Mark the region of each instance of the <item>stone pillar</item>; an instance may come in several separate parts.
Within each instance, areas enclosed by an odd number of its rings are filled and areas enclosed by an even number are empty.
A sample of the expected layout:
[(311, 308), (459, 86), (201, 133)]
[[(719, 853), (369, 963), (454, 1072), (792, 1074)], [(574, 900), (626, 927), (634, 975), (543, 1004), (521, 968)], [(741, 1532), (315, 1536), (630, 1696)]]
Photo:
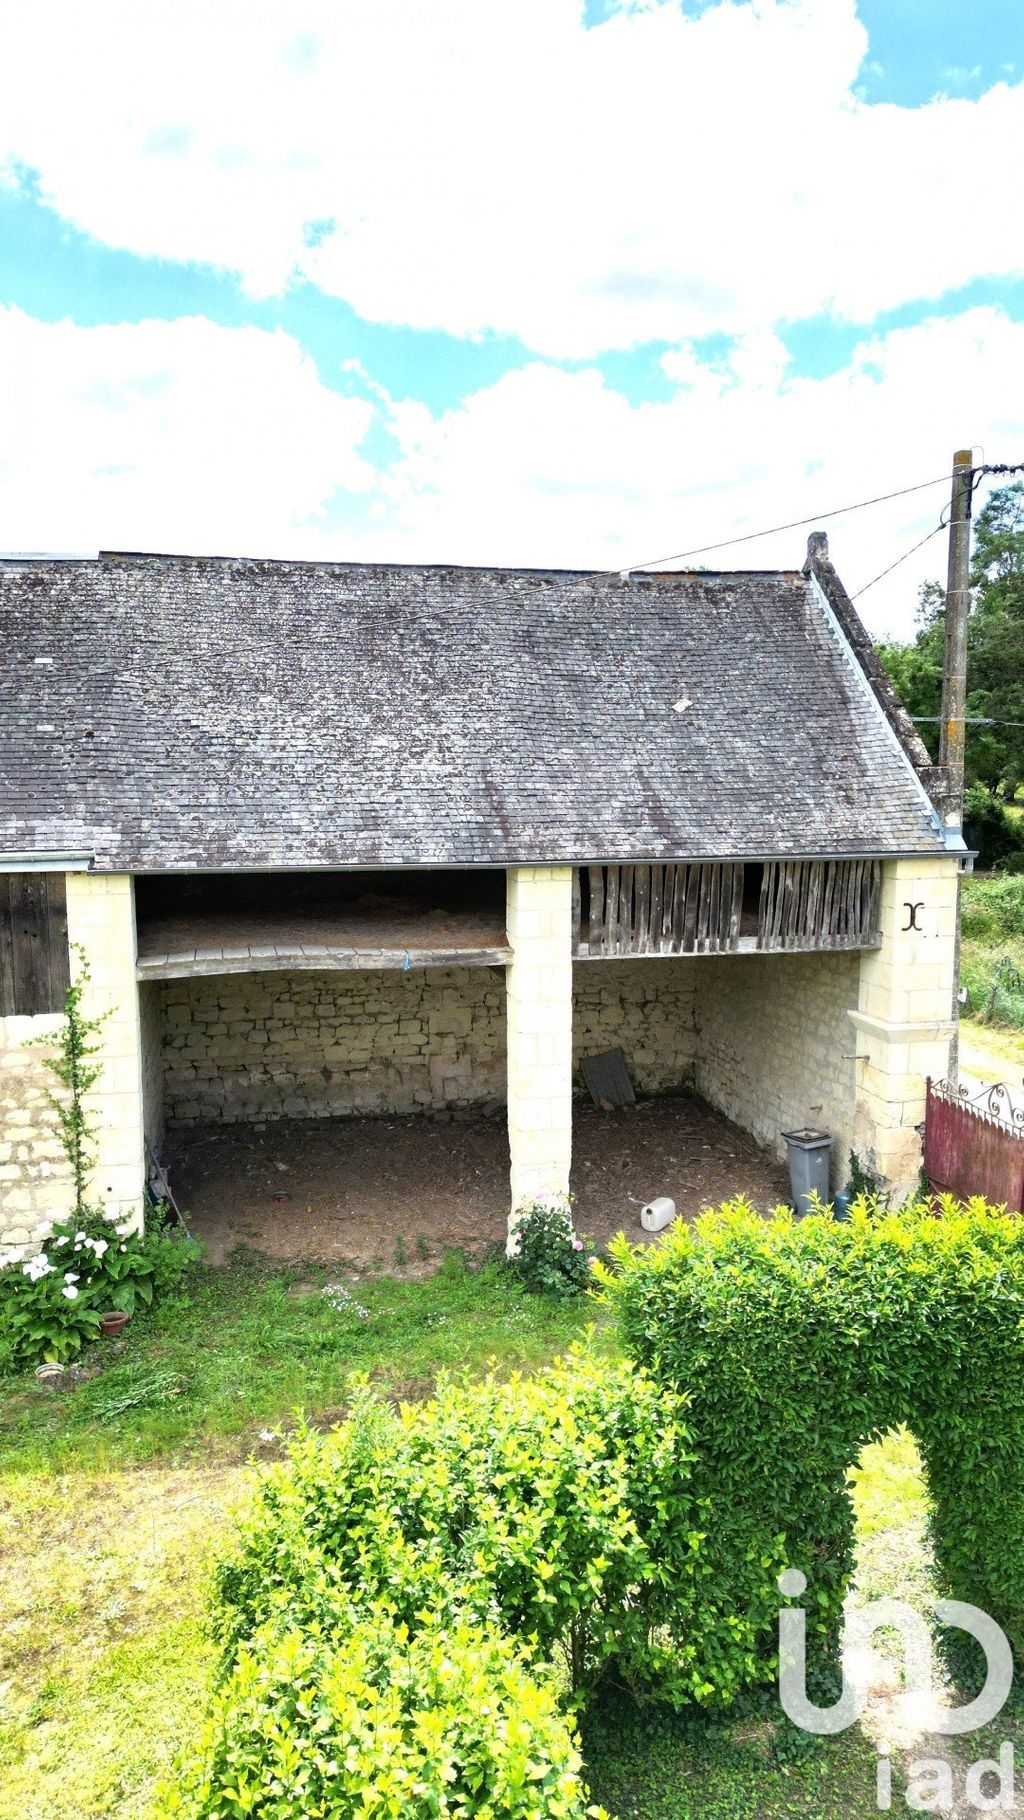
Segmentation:
[(568, 1197), (571, 1155), (573, 998), (572, 993), (572, 869), (567, 867), (523, 867), (508, 870), (507, 930), (514, 957), (507, 971), (508, 1120), (511, 1167), (511, 1225), (521, 1209), (537, 1198)]
[(136, 939), (133, 880), (130, 875), (102, 875), (79, 872), (67, 874), (67, 916), (73, 975), (76, 968), (75, 944), (84, 951), (90, 971), (89, 987), (83, 1000), (83, 1012), (90, 1017), (108, 1014), (96, 1039), (101, 1075), (86, 1099), (97, 1141), (97, 1160), (90, 1187), (90, 1200), (102, 1208), (113, 1222), (131, 1219), (141, 1227), (143, 1217), (144, 1177), (143, 1098), (139, 998), (136, 977)]
[(883, 866), (880, 913), (882, 939), (880, 948), (861, 955), (858, 1009), (849, 1013), (856, 1030), (857, 1098), (854, 1123), (854, 1147), (863, 1162), (899, 1200), (914, 1191), (918, 1184), (926, 1077), (945, 1078), (953, 1026), (952, 1007), (955, 960), (958, 862), (955, 857), (890, 861)]

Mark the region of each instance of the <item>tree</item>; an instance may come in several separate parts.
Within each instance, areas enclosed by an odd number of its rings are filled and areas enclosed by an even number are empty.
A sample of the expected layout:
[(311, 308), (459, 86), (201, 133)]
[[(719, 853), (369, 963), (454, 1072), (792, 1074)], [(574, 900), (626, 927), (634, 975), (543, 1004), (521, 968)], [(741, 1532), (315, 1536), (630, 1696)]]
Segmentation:
[[(966, 771), (968, 783), (980, 782), (1012, 799), (1024, 778), (1024, 483), (1017, 482), (994, 491), (975, 521), (971, 574), (972, 600), (968, 624), (968, 721), (990, 718), (994, 725), (968, 724), (966, 735)], [(921, 589), (916, 635), (912, 643), (880, 645), (881, 658), (911, 715), (921, 718), (920, 731), (934, 758), (938, 754), (945, 627), (945, 591), (938, 583), (928, 582)]]

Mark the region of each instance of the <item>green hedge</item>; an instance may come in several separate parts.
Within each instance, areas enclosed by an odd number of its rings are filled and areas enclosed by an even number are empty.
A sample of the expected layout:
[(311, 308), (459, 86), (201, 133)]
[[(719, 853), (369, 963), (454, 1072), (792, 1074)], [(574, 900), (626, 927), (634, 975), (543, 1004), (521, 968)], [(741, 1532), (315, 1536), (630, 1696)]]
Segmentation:
[(1024, 850), (1024, 840), (1019, 822), (1008, 811), (1004, 801), (983, 783), (976, 782), (967, 789), (964, 804), (964, 834), (968, 846), (976, 850), (980, 869), (987, 870), (1019, 858)]
[(600, 1363), (580, 1348), (536, 1378), (462, 1386), (443, 1381), (434, 1402), (394, 1412), (364, 1382), (354, 1384), (351, 1417), (331, 1435), (301, 1434), (284, 1465), (265, 1476), (232, 1555), (219, 1566), (214, 1622), (225, 1651), (225, 1679), (212, 1720), (159, 1800), (156, 1815), (215, 1820), (255, 1813), (291, 1820), (316, 1813), (332, 1820), (369, 1811), (392, 1816), (581, 1817), (586, 1807), (573, 1726), (558, 1705), (570, 1711), (609, 1670), (639, 1692), (682, 1703), (728, 1697), (751, 1666), (756, 1626), (724, 1605), (706, 1570), (707, 1514), (692, 1494), (686, 1399), (628, 1363)]
[[(829, 1216), (762, 1219), (740, 1200), (690, 1226), (676, 1225), (659, 1246), (635, 1250), (620, 1239), (612, 1247), (614, 1269), (605, 1276), (627, 1350), (670, 1388), (685, 1384), (691, 1396), (692, 1484), (714, 1509), (709, 1540), (716, 1578), (730, 1587), (738, 1612), (764, 1610), (779, 1551), (806, 1574), (825, 1660), (836, 1648), (842, 1601), (853, 1566), (853, 1520), (845, 1475), (864, 1444), (904, 1421), (919, 1439), (934, 1501), (934, 1547), (944, 1592), (979, 1605), (1004, 1625), (1016, 1652), (1024, 1643), (1024, 1223), (973, 1202), (962, 1208), (945, 1199), (911, 1205), (892, 1215), (860, 1200), (846, 1223)], [(760, 1639), (764, 1660), (771, 1662), (774, 1634), (766, 1623)]]
[(244, 1648), (183, 1770), (159, 1790), (153, 1820), (240, 1820), (252, 1814), (280, 1820), (364, 1820), (371, 1815), (387, 1820), (499, 1820), (583, 1820), (588, 1810), (573, 1727), (561, 1713), (550, 1673), (529, 1665), (508, 1640), (478, 1624), (425, 1625), (414, 1635), (396, 1628), (387, 1612), (368, 1611), (345, 1624), (339, 1615), (331, 1636), (273, 1629)]
[(443, 1381), (433, 1402), (395, 1413), (364, 1385), (355, 1388), (352, 1416), (332, 1435), (305, 1434), (292, 1446), (288, 1463), (266, 1477), (235, 1553), (218, 1571), (218, 1627), (229, 1653), (274, 1618), (322, 1625), (342, 1600), (387, 1607), (395, 1621), (415, 1628), (426, 1611), (445, 1622), (468, 1609), (498, 1621), (504, 1633), (563, 1663), (570, 1686), (579, 1695), (594, 1685), (610, 1663), (635, 1690), (682, 1702), (727, 1698), (746, 1673), (757, 1624), (737, 1615), (706, 1567), (707, 1511), (692, 1493), (687, 1400), (626, 1363), (601, 1363), (578, 1348), (565, 1361), (531, 1379), (461, 1385)]
[(853, 1565), (853, 1520), (845, 1476), (865, 1442), (906, 1421), (921, 1444), (935, 1504), (935, 1553), (943, 1591), (981, 1606), (1003, 1624), (1016, 1651), (1024, 1642), (1024, 1222), (974, 1203), (917, 1203), (893, 1215), (862, 1198), (843, 1224), (828, 1215), (763, 1219), (739, 1201), (640, 1250), (616, 1240), (604, 1280), (631, 1359), (603, 1363), (581, 1348), (538, 1378), (441, 1387), (434, 1402), (396, 1412), (359, 1382), (350, 1417), (333, 1435), (301, 1434), (284, 1465), (268, 1474), (217, 1581), (216, 1626), (225, 1651), (225, 1680), (212, 1718), (157, 1808), (158, 1820), (210, 1820), (450, 1816), (455, 1820), (582, 1820), (586, 1800), (570, 1713), (603, 1681), (678, 1705), (724, 1705), (774, 1679), (780, 1569), (803, 1570), (819, 1667), (833, 1667), (843, 1598)]

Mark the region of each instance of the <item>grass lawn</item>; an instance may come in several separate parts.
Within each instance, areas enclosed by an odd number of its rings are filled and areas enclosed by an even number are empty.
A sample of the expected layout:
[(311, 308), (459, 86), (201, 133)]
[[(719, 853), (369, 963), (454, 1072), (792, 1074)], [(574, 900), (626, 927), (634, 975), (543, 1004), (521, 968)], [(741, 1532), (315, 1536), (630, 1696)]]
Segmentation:
[(1024, 1030), (981, 1025), (972, 1019), (964, 1019), (960, 1025), (959, 1063), (961, 1071), (982, 1082), (1004, 1081), (1018, 1089), (1024, 1081)]
[(322, 1423), (340, 1417), (349, 1372), (364, 1370), (406, 1400), (428, 1395), (440, 1370), (533, 1369), (564, 1349), (602, 1312), (589, 1302), (560, 1304), (525, 1296), (498, 1265), (469, 1273), (457, 1253), (423, 1281), (345, 1279), (328, 1300), (321, 1289), (337, 1279), (316, 1268), (282, 1271), (245, 1258), (228, 1270), (197, 1269), (185, 1290), (87, 1359), (88, 1376), (60, 1392), (23, 1377), (0, 1386), (0, 1820), (131, 1820), (146, 1813), (151, 1784), (190, 1733), (210, 1690), (213, 1658), (201, 1631), (208, 1565), (252, 1481), (251, 1457), (273, 1459), (280, 1449), (272, 1431), (292, 1426), (298, 1408)]
[[(134, 1820), (146, 1814), (153, 1782), (190, 1734), (208, 1696), (214, 1664), (201, 1625), (208, 1565), (253, 1481), (252, 1457), (272, 1459), (299, 1406), (318, 1422), (340, 1415), (349, 1371), (365, 1370), (402, 1398), (428, 1395), (439, 1369), (531, 1369), (551, 1358), (596, 1319), (600, 1346), (614, 1344), (599, 1307), (587, 1301), (561, 1304), (526, 1296), (497, 1264), (471, 1274), (456, 1255), (435, 1276), (418, 1281), (349, 1279), (328, 1298), (320, 1269), (282, 1271), (246, 1258), (227, 1270), (198, 1269), (185, 1291), (87, 1360), (88, 1376), (58, 1392), (22, 1378), (3, 1386), (0, 1419), (0, 1820)], [(608, 1706), (588, 1715), (584, 1743), (595, 1797), (625, 1820), (857, 1820), (875, 1813), (873, 1747), (858, 1730), (793, 1761), (776, 1762), (772, 1725), (737, 1722), (717, 1729), (653, 1711)], [(861, 1540), (858, 1596), (895, 1592), (921, 1600), (927, 1595), (926, 1497), (914, 1443), (904, 1434), (866, 1451), (853, 1486)]]
[(440, 1370), (482, 1372), (491, 1358), (502, 1372), (535, 1368), (566, 1347), (603, 1313), (591, 1300), (563, 1303), (523, 1295), (499, 1263), (471, 1272), (453, 1251), (435, 1274), (415, 1281), (334, 1274), (318, 1266), (283, 1268), (243, 1255), (228, 1269), (199, 1268), (144, 1322), (136, 1320), (123, 1342), (106, 1342), (92, 1354), (101, 1371), (64, 1392), (41, 1386), (30, 1377), (8, 1385), (0, 1407), (0, 1465), (6, 1473), (102, 1470), (149, 1462), (175, 1467), (212, 1459), (237, 1461), (265, 1450), (264, 1435), (279, 1425), (293, 1426), (297, 1409), (325, 1425), (339, 1418), (349, 1374), (366, 1371), (404, 1401), (428, 1396)]

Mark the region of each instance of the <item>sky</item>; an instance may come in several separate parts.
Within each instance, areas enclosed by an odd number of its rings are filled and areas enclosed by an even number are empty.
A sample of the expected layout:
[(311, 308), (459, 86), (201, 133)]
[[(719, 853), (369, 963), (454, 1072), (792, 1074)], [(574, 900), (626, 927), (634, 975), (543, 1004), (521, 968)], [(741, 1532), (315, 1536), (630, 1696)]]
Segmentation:
[[(829, 533), (833, 558), (875, 635), (911, 636), (920, 581), (945, 574), (941, 533), (861, 595), (859, 591), (939, 523), (957, 446), (988, 462), (1024, 460), (1024, 234), (1020, 231), (1019, 152), (1024, 140), (1024, 0), (305, 0), (7, 1), (0, 32), (0, 551), (89, 552), (106, 549), (623, 570), (681, 556), (689, 566), (795, 567), (804, 559), (806, 527), (706, 552), (703, 547), (813, 516)], [(929, 482), (869, 511), (824, 513)]]

